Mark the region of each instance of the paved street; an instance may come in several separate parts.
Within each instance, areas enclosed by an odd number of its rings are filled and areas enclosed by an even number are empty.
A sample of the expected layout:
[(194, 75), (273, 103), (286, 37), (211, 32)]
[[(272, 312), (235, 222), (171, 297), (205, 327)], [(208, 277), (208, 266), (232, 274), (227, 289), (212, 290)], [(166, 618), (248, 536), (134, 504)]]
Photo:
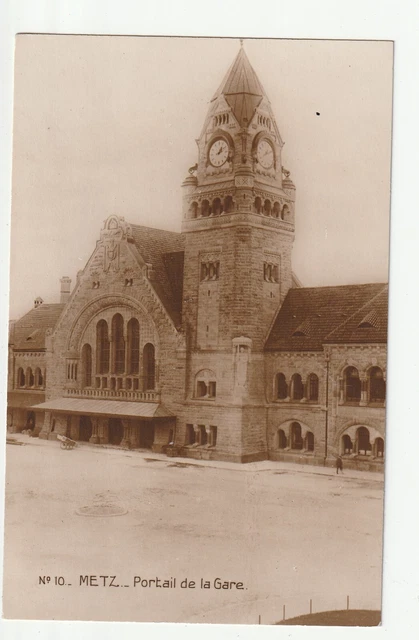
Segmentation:
[[(172, 459), (149, 452), (135, 452), (82, 445), (71, 451), (60, 449), (59, 443), (15, 435), (22, 446), (7, 444), (4, 616), (9, 618), (238, 623), (270, 623), (281, 620), (284, 604), (287, 618), (309, 612), (310, 597), (315, 611), (346, 608), (346, 598), (349, 594), (351, 608), (380, 609), (383, 488), (383, 475), (353, 471), (337, 477), (334, 470), (281, 463), (264, 462), (245, 465)], [(112, 517), (88, 517), (76, 513), (85, 506), (105, 510), (116, 506), (125, 514)], [(184, 579), (195, 582), (195, 588), (182, 588)], [(214, 588), (226, 582), (234, 582), (231, 588)], [(201, 589), (201, 580), (208, 581), (210, 588)]]

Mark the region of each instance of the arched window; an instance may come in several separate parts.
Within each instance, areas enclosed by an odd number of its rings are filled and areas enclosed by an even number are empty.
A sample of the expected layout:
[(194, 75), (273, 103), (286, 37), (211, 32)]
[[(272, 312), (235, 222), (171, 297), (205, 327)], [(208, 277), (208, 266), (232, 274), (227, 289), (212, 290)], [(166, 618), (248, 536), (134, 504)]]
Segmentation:
[(140, 329), (138, 320), (136, 318), (132, 318), (128, 323), (127, 330), (128, 348), (129, 366), (128, 373), (133, 374), (139, 374), (140, 344)]
[(278, 373), (276, 376), (276, 384), (277, 398), (281, 400), (283, 400), (287, 398), (288, 394), (288, 386), (285, 377), (286, 376), (282, 373)]
[(35, 380), (33, 372), (31, 368), (30, 367), (27, 369), (26, 376), (26, 383), (28, 387), (33, 387), (35, 382)]
[(262, 210), (262, 202), (260, 197), (256, 197), (254, 204), (256, 213), (261, 214)]
[(217, 216), (221, 214), (223, 210), (223, 209), (220, 198), (215, 198), (212, 204), (212, 214), (215, 216)]
[(229, 195), (224, 198), (224, 212), (226, 213), (230, 213), (233, 209), (233, 201), (232, 196)]
[(44, 386), (43, 385), (43, 378), (41, 369), (38, 366), (35, 371), (35, 386), (40, 387)]
[(386, 393), (386, 384), (384, 379), (383, 372), (380, 367), (373, 367), (369, 373), (369, 402), (383, 403), (385, 401)]
[(121, 314), (116, 314), (112, 320), (112, 327), (113, 349), (114, 355), (113, 372), (117, 374), (122, 374), (125, 370), (125, 350), (124, 327), (124, 322)]
[(291, 449), (295, 449), (299, 450), (303, 449), (303, 443), (301, 425), (297, 422), (293, 422), (291, 425)]
[(345, 434), (342, 439), (342, 445), (343, 453), (347, 455), (351, 454), (353, 450), (353, 444), (351, 439), (349, 435)]
[(155, 387), (155, 348), (151, 343), (147, 343), (144, 347), (143, 354), (143, 366), (144, 386), (144, 390), (153, 390)]
[(196, 440), (196, 434), (194, 428), (192, 424), (187, 424), (186, 427), (186, 435), (185, 444), (187, 445), (191, 445), (195, 444)]
[(96, 330), (96, 342), (97, 364), (97, 372), (100, 374), (104, 374), (109, 373), (110, 353), (110, 345), (108, 331), (108, 326), (106, 320), (100, 320), (97, 325)]
[(17, 379), (17, 383), (18, 387), (23, 388), (25, 385), (25, 375), (22, 367), (18, 369)]
[(208, 217), (210, 213), (209, 201), (205, 199), (205, 200), (202, 201), (201, 206), (201, 216), (204, 217)]
[(205, 369), (198, 372), (195, 377), (195, 397), (200, 398), (216, 398), (216, 376), (213, 370)]
[(312, 373), (309, 377), (308, 384), (308, 400), (314, 402), (318, 401), (319, 391), (319, 382), (318, 377), (317, 375)]
[(384, 457), (384, 441), (382, 438), (378, 437), (375, 441), (375, 456), (378, 457)]
[(359, 402), (361, 398), (361, 383), (358, 370), (354, 367), (350, 366), (345, 371), (345, 376), (344, 380), (345, 386), (345, 400), (349, 402)]
[(285, 449), (287, 446), (287, 439), (285, 433), (282, 429), (279, 429), (278, 434), (278, 448), (281, 449)]
[(361, 455), (369, 455), (371, 452), (370, 434), (367, 428), (362, 426), (357, 429), (356, 437), (357, 441), (357, 453)]
[(309, 451), (314, 451), (314, 434), (311, 432), (307, 432), (306, 437), (306, 450)]
[(304, 396), (304, 386), (302, 382), (301, 375), (299, 374), (293, 374), (291, 381), (291, 398), (294, 400), (301, 400)]
[(266, 199), (264, 203), (263, 214), (269, 216), (271, 213), (271, 201), (267, 199)]
[(90, 344), (85, 344), (82, 349), (82, 387), (92, 387), (92, 349)]
[(279, 202), (275, 201), (273, 207), (273, 217), (278, 218), (280, 217), (280, 206)]
[(286, 204), (285, 203), (282, 209), (281, 215), (281, 219), (287, 221), (288, 221), (290, 212), (289, 206)]
[(197, 219), (198, 209), (198, 203), (194, 201), (190, 205), (189, 212), (190, 210), (190, 217), (195, 219), (196, 217)]

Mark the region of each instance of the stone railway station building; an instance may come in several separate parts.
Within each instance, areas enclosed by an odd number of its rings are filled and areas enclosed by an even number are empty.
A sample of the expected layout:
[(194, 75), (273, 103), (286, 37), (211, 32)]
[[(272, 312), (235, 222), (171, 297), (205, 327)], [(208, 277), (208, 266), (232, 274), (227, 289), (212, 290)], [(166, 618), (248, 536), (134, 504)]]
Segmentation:
[(48, 305), (37, 298), (33, 309), (13, 324), (9, 333), (8, 430), (15, 433), (29, 428), (37, 437), (53, 439), (60, 433), (78, 441), (142, 449), (193, 458), (246, 462), (266, 459), (332, 465), (341, 453), (347, 467), (382, 470), (384, 451), (388, 287), (386, 283), (304, 288), (292, 272), (291, 253), (294, 239), (295, 187), (282, 163), (282, 141), (270, 102), (242, 47), (210, 104), (198, 143), (198, 159), (184, 182), (182, 233), (147, 228), (113, 214), (106, 220), (92, 254), (71, 291), (71, 279), (61, 278), (61, 303)]

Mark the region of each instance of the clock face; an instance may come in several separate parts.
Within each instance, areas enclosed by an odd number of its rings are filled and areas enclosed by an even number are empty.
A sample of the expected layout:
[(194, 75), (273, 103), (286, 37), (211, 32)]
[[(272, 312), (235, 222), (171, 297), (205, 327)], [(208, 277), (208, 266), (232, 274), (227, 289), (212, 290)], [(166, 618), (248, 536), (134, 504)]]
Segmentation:
[(214, 167), (219, 167), (223, 165), (227, 160), (229, 153), (229, 149), (228, 145), (226, 141), (222, 139), (217, 139), (212, 145), (209, 152), (209, 159), (211, 163)]
[(270, 143), (266, 140), (261, 140), (258, 145), (257, 150), (257, 158), (259, 163), (263, 168), (268, 169), (272, 167), (274, 163), (274, 151)]

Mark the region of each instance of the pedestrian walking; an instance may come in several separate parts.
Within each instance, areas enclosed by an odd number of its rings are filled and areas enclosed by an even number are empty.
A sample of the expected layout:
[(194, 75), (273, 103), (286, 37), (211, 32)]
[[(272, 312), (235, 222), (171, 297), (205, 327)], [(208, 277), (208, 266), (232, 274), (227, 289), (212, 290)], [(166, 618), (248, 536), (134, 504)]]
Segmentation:
[(336, 472), (338, 475), (339, 471), (342, 473), (343, 473), (343, 461), (342, 456), (339, 455), (337, 458), (336, 463)]

